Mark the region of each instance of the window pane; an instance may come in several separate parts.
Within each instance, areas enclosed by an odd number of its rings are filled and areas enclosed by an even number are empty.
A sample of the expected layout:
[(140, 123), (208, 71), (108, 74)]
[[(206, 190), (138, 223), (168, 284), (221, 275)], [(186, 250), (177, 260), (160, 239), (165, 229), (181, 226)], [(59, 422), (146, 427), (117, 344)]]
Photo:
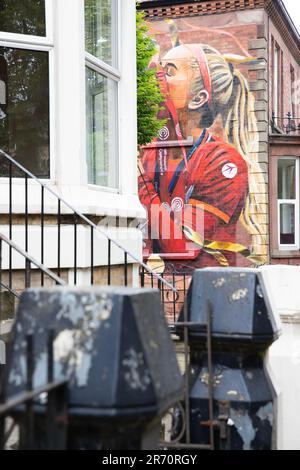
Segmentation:
[(278, 199), (286, 199), (291, 200), (296, 199), (296, 182), (295, 178), (296, 174), (296, 159), (279, 159), (278, 164)]
[(117, 65), (117, 33), (116, 29), (117, 19), (117, 0), (85, 0), (85, 12), (86, 34), (86, 51), (110, 65), (115, 66)]
[(45, 0), (0, 0), (0, 31), (20, 34), (40, 36), (46, 36), (45, 13)]
[(117, 174), (118, 170), (117, 165), (117, 130), (117, 84), (113, 81), (92, 70), (87, 67), (86, 73), (87, 109), (87, 149), (88, 179), (89, 183), (107, 187), (117, 187), (118, 181)]
[(295, 206), (292, 204), (281, 204), (280, 207), (280, 245), (295, 245)]
[[(0, 47), (0, 147), (38, 177), (49, 177), (49, 85), (48, 62), (48, 53), (35, 51)], [(8, 176), (8, 168), (1, 164), (0, 169), (0, 176)]]

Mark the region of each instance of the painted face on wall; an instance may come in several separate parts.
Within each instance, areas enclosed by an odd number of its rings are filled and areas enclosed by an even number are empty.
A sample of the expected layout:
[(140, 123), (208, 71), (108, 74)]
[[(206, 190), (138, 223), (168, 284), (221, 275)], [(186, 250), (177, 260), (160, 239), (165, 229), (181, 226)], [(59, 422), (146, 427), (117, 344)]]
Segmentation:
[(190, 90), (192, 81), (195, 75), (190, 66), (192, 54), (185, 46), (179, 46), (169, 51), (162, 59), (162, 65), (164, 69), (168, 86), (170, 99), (172, 100), (177, 110), (186, 108), (191, 98)]
[(162, 59), (162, 65), (165, 71), (168, 88), (169, 96), (177, 110), (187, 109), (188, 108), (192, 110), (199, 108), (208, 101), (208, 95), (206, 90), (201, 90), (198, 94), (196, 101), (191, 91), (193, 82), (197, 77), (198, 79), (200, 73), (198, 64), (193, 52), (188, 45), (181, 45), (170, 50)]

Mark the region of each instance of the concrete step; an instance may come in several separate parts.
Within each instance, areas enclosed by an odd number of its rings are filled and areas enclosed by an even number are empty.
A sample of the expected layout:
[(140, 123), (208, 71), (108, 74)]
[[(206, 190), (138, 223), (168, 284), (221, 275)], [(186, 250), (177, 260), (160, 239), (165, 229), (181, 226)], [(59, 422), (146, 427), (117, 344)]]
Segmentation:
[[(13, 294), (6, 290), (0, 290), (0, 320), (1, 322), (6, 321), (13, 319), (15, 312), (15, 300), (16, 300)], [(1, 330), (0, 333), (1, 335)]]

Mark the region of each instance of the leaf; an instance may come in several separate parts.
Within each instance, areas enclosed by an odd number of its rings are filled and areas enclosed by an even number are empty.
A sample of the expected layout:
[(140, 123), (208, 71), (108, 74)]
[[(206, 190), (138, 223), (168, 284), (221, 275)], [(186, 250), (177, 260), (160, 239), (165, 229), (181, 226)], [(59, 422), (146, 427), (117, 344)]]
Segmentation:
[(261, 266), (266, 264), (266, 260), (262, 260), (262, 259), (261, 255), (251, 255), (247, 257), (247, 258), (251, 263), (257, 266)]
[(182, 228), (183, 232), (187, 239), (188, 239), (196, 244), (202, 248), (203, 246), (204, 241), (199, 234), (189, 227), (187, 226), (182, 226)]
[(218, 251), (204, 249), (204, 251), (214, 257), (219, 264), (220, 266), (225, 267), (229, 267), (229, 263), (225, 256), (220, 252)]
[(139, 146), (145, 145), (153, 140), (157, 135), (159, 131), (165, 124), (167, 120), (161, 120), (157, 117), (165, 97), (162, 95), (156, 75), (156, 68), (149, 69), (149, 65), (153, 59), (154, 56), (158, 54), (158, 47), (154, 39), (150, 35), (148, 27), (145, 21), (145, 15), (143, 11), (137, 11), (136, 19), (137, 49), (137, 98), (138, 120), (138, 142)]

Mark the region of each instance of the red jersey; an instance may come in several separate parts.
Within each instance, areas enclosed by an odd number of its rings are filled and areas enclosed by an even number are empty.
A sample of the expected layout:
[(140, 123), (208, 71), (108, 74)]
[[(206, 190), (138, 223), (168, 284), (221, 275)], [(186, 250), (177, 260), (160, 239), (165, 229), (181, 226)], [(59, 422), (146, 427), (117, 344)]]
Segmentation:
[[(191, 230), (205, 240), (216, 242), (240, 243), (248, 246), (251, 238), (238, 222), (248, 193), (248, 168), (246, 162), (233, 146), (214, 137), (205, 130), (188, 156), (187, 167), (183, 160), (172, 160), (168, 158), (168, 152), (163, 148), (145, 148), (143, 159), (145, 175), (139, 179), (139, 192), (141, 201), (148, 209), (149, 237), (147, 247), (151, 250), (155, 244), (161, 257), (174, 260), (189, 260), (189, 266), (199, 267), (219, 265), (215, 259), (202, 249), (199, 244), (191, 243), (191, 238), (187, 237), (185, 227)], [(227, 256), (230, 265), (236, 265), (236, 254), (230, 253)], [(156, 240), (153, 244), (153, 234)]]

